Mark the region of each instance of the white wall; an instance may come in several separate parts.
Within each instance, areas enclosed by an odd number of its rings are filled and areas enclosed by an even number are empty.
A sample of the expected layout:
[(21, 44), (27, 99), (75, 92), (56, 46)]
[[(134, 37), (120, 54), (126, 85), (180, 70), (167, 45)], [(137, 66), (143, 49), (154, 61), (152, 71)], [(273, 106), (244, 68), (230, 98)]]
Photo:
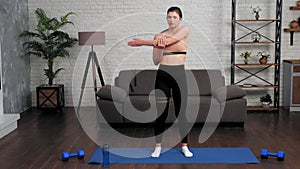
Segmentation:
[(4, 114), (3, 109), (3, 99), (2, 84), (2, 43), (0, 40), (0, 79), (1, 77), (0, 82), (0, 116)]
[(31, 89), (30, 82), (31, 84), (30, 71), (30, 58), (25, 56), (22, 48), (23, 38), (19, 38), (19, 34), (23, 31), (29, 27), (28, 20), (28, 12), (27, 8), (28, 2), (27, 0), (13, 0), (9, 1), (1, 1), (0, 6), (0, 32), (1, 52), (2, 58), (1, 56), (2, 77), (1, 77), (3, 100), (3, 108), (4, 114), (18, 114), (22, 112), (31, 107)]
[[(184, 21), (181, 25), (188, 25), (191, 30), (191, 37), (186, 66), (187, 69), (199, 68), (217, 69), (221, 69), (226, 77), (226, 83), (230, 85), (230, 58), (231, 24), (231, 1), (215, 0), (169, 0), (159, 1), (133, 0), (129, 1), (123, 0), (112, 0), (108, 1), (100, 0), (88, 0), (84, 1), (74, 0), (51, 0), (47, 1), (29, 0), (29, 12), (30, 28), (33, 29), (36, 21), (33, 11), (37, 8), (43, 8), (51, 17), (64, 15), (67, 12), (72, 11), (77, 14), (71, 18), (75, 25), (66, 28), (73, 36), (77, 36), (77, 31), (106, 31), (106, 46), (95, 46), (94, 48), (101, 62), (101, 67), (107, 84), (113, 84), (112, 80), (120, 70), (127, 69), (157, 69), (152, 63), (151, 56), (152, 49), (149, 47), (142, 47), (134, 48), (128, 47), (126, 43), (133, 37), (147, 38), (152, 39), (154, 34), (166, 28), (165, 14), (168, 7), (175, 5), (181, 7), (184, 13)], [(72, 98), (78, 98), (80, 91), (80, 87), (88, 53), (91, 48), (75, 46), (72, 50), (70, 58), (60, 58), (56, 66), (64, 67), (65, 71), (61, 73), (55, 82), (65, 84), (66, 106), (73, 106)], [(238, 0), (238, 19), (253, 19), (249, 6), (260, 6), (263, 10), (261, 14), (261, 18), (275, 18), (275, 0), (266, 0), (262, 2), (259, 0)], [(35, 87), (42, 83), (46, 83), (43, 73), (43, 65), (41, 60), (34, 57), (31, 61), (32, 70), (31, 74), (32, 100), (34, 107), (36, 104), (35, 91)], [(298, 54), (300, 42), (300, 34), (295, 34), (294, 42), (294, 46), (289, 46), (289, 33), (282, 32), (282, 60), (285, 59), (299, 58)], [(283, 28), (287, 27), (290, 21), (300, 16), (300, 11), (290, 11), (289, 6), (295, 5), (295, 0), (285, 0), (283, 6)], [(249, 46), (244, 49), (238, 47), (237, 54), (244, 50), (251, 50), (255, 53), (261, 50), (266, 50), (274, 54), (274, 48), (269, 46)], [(86, 88), (84, 94), (83, 105), (94, 105), (94, 100), (93, 92), (91, 88)], [(251, 92), (258, 92), (256, 91), (250, 91), (249, 100), (250, 104), (258, 104), (259, 100), (257, 96), (251, 96)], [(274, 26), (262, 33), (274, 35)], [(87, 87), (92, 87), (91, 73), (90, 71)], [(266, 76), (272, 78), (273, 74), (272, 69), (266, 72)], [(258, 62), (257, 58), (253, 57), (249, 62)], [(242, 61), (237, 55), (237, 63)], [(72, 94), (72, 89), (77, 92)], [(263, 93), (266, 91), (259, 91)]]

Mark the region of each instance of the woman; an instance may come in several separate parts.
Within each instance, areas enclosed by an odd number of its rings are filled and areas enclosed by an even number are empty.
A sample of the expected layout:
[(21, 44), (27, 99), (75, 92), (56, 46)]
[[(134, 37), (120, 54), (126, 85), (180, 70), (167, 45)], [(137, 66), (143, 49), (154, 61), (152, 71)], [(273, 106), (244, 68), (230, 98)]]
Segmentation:
[[(188, 143), (187, 136), (188, 130), (186, 116), (185, 114), (187, 102), (187, 87), (185, 71), (184, 67), (187, 48), (188, 48), (189, 34), (189, 28), (185, 26), (179, 28), (179, 25), (182, 21), (182, 12), (180, 8), (176, 7), (170, 7), (167, 12), (167, 22), (170, 27), (166, 30), (156, 35), (153, 40), (143, 40), (135, 37), (132, 41), (128, 42), (128, 46), (153, 46), (153, 61), (155, 65), (160, 64), (157, 73), (155, 85), (155, 89), (163, 91), (165, 95), (169, 98), (171, 96), (173, 97), (175, 109), (175, 114), (178, 120), (179, 127), (179, 131), (182, 139), (181, 143), (182, 147), (182, 153), (187, 157), (192, 157), (193, 155), (188, 148)], [(164, 132), (165, 128), (165, 122), (167, 118), (168, 114), (168, 105), (167, 103), (165, 109), (160, 116), (156, 119), (155, 126), (156, 146), (154, 151), (151, 155), (152, 157), (157, 158), (160, 156), (161, 150), (162, 133)], [(156, 93), (156, 98), (160, 98), (160, 95)]]

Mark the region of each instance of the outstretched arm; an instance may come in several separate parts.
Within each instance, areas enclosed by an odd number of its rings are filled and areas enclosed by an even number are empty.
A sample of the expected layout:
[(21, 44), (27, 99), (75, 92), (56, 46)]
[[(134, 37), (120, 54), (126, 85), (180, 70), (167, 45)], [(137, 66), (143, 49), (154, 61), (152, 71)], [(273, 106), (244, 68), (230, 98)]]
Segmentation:
[(185, 26), (183, 26), (171, 37), (164, 38), (164, 44), (159, 44), (164, 46), (157, 46), (159, 45), (158, 40), (160, 39), (149, 40), (145, 40), (138, 38), (134, 38), (132, 41), (128, 42), (128, 45), (131, 46), (146, 46), (163, 47), (169, 46), (171, 45), (178, 42), (183, 39), (189, 35), (189, 28)]
[(157, 40), (145, 40), (138, 38), (133, 38), (133, 40), (129, 42), (128, 43), (129, 46), (157, 46)]

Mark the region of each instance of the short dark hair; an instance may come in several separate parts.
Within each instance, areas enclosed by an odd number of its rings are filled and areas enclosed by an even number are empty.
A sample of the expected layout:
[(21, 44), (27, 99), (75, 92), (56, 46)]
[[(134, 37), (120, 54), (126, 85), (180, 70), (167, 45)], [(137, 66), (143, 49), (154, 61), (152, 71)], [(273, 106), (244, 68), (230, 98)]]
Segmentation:
[(167, 14), (170, 12), (176, 12), (179, 16), (181, 19), (183, 16), (181, 9), (178, 7), (173, 6), (175, 7), (171, 7), (167, 10)]

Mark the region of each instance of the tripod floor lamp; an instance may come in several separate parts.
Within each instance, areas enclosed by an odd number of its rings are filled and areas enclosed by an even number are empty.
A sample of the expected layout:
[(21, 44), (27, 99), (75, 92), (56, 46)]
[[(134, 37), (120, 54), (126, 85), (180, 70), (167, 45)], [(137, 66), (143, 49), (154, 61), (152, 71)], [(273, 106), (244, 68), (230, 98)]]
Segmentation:
[(97, 56), (93, 49), (93, 46), (96, 45), (105, 45), (105, 32), (78, 32), (79, 46), (91, 46), (91, 50), (89, 53), (87, 63), (85, 69), (82, 83), (81, 88), (81, 92), (79, 100), (77, 109), (77, 113), (79, 114), (80, 108), (84, 90), (86, 83), (88, 72), (90, 65), (92, 65), (93, 83), (94, 85), (95, 97), (96, 99), (97, 86), (96, 71), (96, 69), (102, 86), (106, 85), (105, 84), (104, 81), (100, 67), (100, 65), (98, 61)]

